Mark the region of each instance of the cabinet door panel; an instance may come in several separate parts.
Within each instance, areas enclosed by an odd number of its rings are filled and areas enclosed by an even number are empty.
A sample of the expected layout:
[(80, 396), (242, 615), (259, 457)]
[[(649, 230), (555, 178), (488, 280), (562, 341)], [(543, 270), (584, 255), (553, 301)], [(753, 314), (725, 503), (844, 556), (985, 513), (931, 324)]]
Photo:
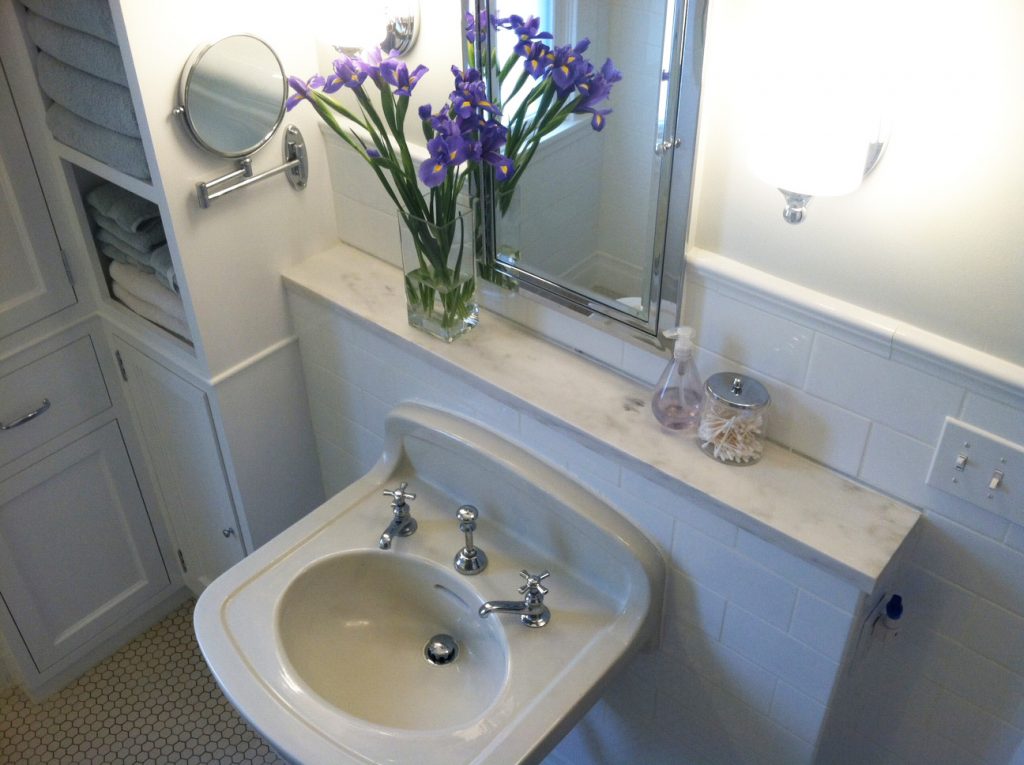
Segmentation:
[(6, 78), (0, 65), (0, 338), (74, 303), (77, 298), (64, 270), (59, 244), (14, 105)]
[(127, 613), (146, 602), (170, 583), (117, 423), (113, 421), (0, 484), (0, 592), (38, 669), (42, 672), (103, 631), (122, 622)]
[(183, 578), (197, 594), (217, 576), (244, 557), (244, 549), (207, 395), (203, 391), (126, 344), (118, 345), (126, 371), (128, 388), (135, 418), (140, 428), (169, 522), (186, 566)]

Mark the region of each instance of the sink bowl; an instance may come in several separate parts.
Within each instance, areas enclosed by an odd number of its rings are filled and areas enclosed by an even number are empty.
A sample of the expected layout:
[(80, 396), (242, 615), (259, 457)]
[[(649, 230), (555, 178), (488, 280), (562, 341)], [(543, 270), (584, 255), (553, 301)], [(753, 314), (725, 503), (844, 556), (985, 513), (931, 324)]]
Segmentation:
[[(435, 564), (414, 558), (382, 555), (374, 551), (358, 551), (325, 558), (306, 569), (291, 583), (281, 598), (277, 618), (282, 654), (297, 678), (328, 704), (371, 724), (414, 730), (424, 730), (467, 724), (491, 706), (508, 675), (507, 646), (499, 621), (476, 616), (476, 595), (457, 578)], [(449, 635), (457, 646), (457, 655), (447, 664), (430, 663), (424, 652), (427, 642), (436, 635)]]
[[(622, 516), (567, 475), (515, 444), (459, 416), (418, 405), (402, 404), (387, 417), (384, 454), (371, 471), (215, 580), (200, 597), (195, 613), (196, 632), (203, 654), (228, 698), (286, 760), (295, 763), (416, 763), (420, 765), (538, 763), (597, 700), (614, 675), (641, 647), (657, 639), (665, 568), (657, 548)], [(536, 574), (548, 569), (550, 621), (541, 628), (527, 628), (515, 614), (478, 615), (481, 603), (518, 600), (523, 569)], [(396, 538), (390, 550), (378, 550), (378, 539), (392, 517), (384, 492), (403, 482), (417, 495), (411, 509), (419, 527), (412, 536)], [(453, 558), (464, 542), (455, 513), (465, 503), (479, 508), (475, 543), (487, 553), (488, 568), (470, 577), (454, 572)]]

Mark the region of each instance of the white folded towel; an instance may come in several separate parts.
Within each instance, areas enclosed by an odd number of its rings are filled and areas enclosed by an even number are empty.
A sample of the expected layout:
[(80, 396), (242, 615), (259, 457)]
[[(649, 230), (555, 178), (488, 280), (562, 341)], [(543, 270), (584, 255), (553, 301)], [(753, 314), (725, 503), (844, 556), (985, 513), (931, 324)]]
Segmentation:
[(189, 330), (185, 323), (168, 314), (158, 307), (133, 295), (115, 282), (112, 285), (113, 295), (130, 309), (144, 318), (191, 342), (191, 338)]
[(179, 294), (163, 286), (157, 278), (151, 273), (146, 273), (132, 265), (116, 261), (111, 263), (109, 270), (111, 278), (124, 289), (140, 299), (150, 303), (181, 322), (186, 323), (182, 300)]

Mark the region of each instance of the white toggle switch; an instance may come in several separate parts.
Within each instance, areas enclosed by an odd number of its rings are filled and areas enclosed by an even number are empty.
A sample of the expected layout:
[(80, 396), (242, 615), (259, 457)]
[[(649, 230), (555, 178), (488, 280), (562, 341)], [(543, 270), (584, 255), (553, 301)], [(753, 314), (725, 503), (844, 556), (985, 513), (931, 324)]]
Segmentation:
[(926, 481), (928, 485), (1024, 526), (1024, 446), (947, 416)]

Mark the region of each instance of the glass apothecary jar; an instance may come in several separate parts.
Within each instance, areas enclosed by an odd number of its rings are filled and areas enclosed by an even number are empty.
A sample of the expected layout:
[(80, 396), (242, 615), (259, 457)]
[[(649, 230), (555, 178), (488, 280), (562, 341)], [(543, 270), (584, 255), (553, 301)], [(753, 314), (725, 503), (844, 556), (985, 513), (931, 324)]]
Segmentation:
[(721, 462), (732, 465), (748, 465), (756, 463), (763, 456), (768, 411), (770, 404), (770, 396), (764, 386), (756, 380), (738, 373), (722, 372), (713, 375), (706, 381), (698, 431), (698, 441), (702, 450), (708, 455)]

